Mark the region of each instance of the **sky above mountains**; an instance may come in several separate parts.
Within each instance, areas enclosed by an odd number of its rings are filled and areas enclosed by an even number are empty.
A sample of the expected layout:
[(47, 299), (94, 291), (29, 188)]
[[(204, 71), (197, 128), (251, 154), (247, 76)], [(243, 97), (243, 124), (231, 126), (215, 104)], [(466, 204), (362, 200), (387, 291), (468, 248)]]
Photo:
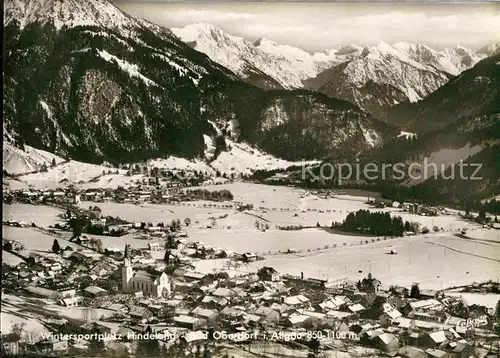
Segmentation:
[(412, 3), (367, 3), (297, 2), (227, 2), (223, 1), (207, 2), (130, 1), (114, 0), (114, 4), (132, 16), (141, 17), (163, 26), (172, 27), (182, 27), (188, 24), (200, 22), (213, 24), (233, 35), (241, 36), (251, 41), (263, 37), (281, 43), (299, 47), (312, 52), (335, 48), (352, 43), (364, 46), (375, 45), (383, 41), (389, 43), (404, 41), (426, 44), (437, 49), (457, 45), (466, 45), (476, 50), (487, 44), (500, 42), (500, 3), (446, 3), (434, 4)]

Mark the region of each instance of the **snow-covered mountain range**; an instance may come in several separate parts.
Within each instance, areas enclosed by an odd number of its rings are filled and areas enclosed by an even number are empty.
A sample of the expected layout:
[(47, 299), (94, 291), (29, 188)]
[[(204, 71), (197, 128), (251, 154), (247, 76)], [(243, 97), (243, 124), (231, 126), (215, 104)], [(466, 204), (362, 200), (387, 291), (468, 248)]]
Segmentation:
[(500, 53), (500, 43), (495, 43), (497, 44), (490, 44), (483, 47), (477, 53), (488, 56), (493, 56)]
[(134, 18), (124, 13), (108, 1), (103, 0), (8, 0), (4, 2), (5, 25), (9, 25), (14, 19), (18, 22), (21, 29), (32, 23), (49, 24), (53, 25), (58, 30), (65, 28), (73, 28), (79, 26), (92, 26), (103, 27), (120, 31), (122, 35), (128, 34), (135, 35), (134, 29), (145, 26), (149, 28), (163, 31), (167, 30), (143, 20)]
[(473, 66), (486, 56), (477, 54), (471, 50), (461, 47), (449, 48), (439, 51), (434, 50), (426, 46), (400, 42), (393, 45), (384, 43), (364, 49), (360, 56), (344, 64), (330, 68), (307, 82), (308, 87), (334, 97), (345, 99), (380, 118), (385, 118), (386, 112), (389, 108), (399, 103), (416, 102), (424, 98), (449, 81), (452, 77)]
[[(402, 55), (415, 62), (428, 67), (456, 76), (462, 72), (472, 67), (482, 59), (486, 57), (486, 54), (481, 53), (477, 53), (470, 49), (462, 46), (457, 46), (450, 48), (446, 48), (439, 51), (433, 49), (427, 46), (419, 44), (412, 44), (405, 42), (399, 42), (393, 45), (393, 48), (400, 52)], [(405, 58), (400, 55), (400, 58), (404, 59)]]
[(254, 74), (258, 72), (275, 80), (275, 87), (279, 86), (286, 89), (303, 87), (302, 81), (315, 76), (322, 71), (335, 65), (346, 61), (361, 54), (362, 48), (354, 45), (345, 47), (338, 50), (328, 50), (324, 52), (311, 54), (296, 47), (280, 44), (264, 38), (259, 39), (253, 43), (240, 37), (230, 35), (214, 25), (203, 23), (196, 23), (180, 28), (172, 28), (172, 32), (195, 49), (206, 54), (214, 61), (228, 68), (245, 80), (256, 81)]
[[(245, 82), (232, 72), (186, 44), (168, 30), (128, 16), (104, 0), (93, 0), (82, 6), (82, 2), (53, 0), (6, 0), (5, 48), (4, 137), (16, 142), (52, 152), (68, 158), (97, 163), (104, 161), (116, 163), (130, 162), (168, 156), (214, 161), (228, 149), (230, 142), (247, 143), (254, 148), (286, 160), (319, 159), (323, 156), (368, 149), (385, 141), (394, 130), (348, 102), (329, 98), (323, 94), (300, 90), (266, 91)], [(260, 47), (271, 46), (261, 40)]]
[(408, 131), (422, 133), (440, 130), (464, 118), (473, 118), (483, 115), (492, 115), (500, 112), (500, 54), (484, 59), (470, 69), (466, 70), (452, 79), (421, 101), (414, 103), (406, 103), (394, 106), (388, 111), (387, 120), (392, 123)]
[[(497, 129), (499, 105), (498, 45), (487, 46), (477, 53), (462, 47), (437, 51), (423, 45), (403, 43), (385, 44), (364, 48), (353, 45), (313, 54), (265, 39), (252, 42), (227, 34), (213, 26), (198, 24), (171, 31), (143, 20), (130, 17), (105, 0), (6, 0), (4, 28), (4, 138), (17, 145), (4, 150), (5, 164), (14, 173), (25, 173), (56, 160), (55, 174), (83, 165), (73, 166), (72, 161), (91, 163), (133, 163), (155, 159), (170, 167), (202, 167), (207, 169), (232, 170), (232, 162), (242, 163), (239, 172), (246, 173), (261, 169), (271, 170), (292, 165), (300, 160), (349, 159), (361, 154), (374, 152), (384, 156), (407, 155), (393, 139), (410, 143), (429, 138), (428, 130), (441, 130), (452, 138), (465, 127), (454, 123), (467, 123), (467, 117), (492, 120), (488, 127)], [(480, 153), (485, 161), (495, 163), (496, 147)], [(26, 183), (46, 176), (42, 172), (26, 176)], [(86, 171), (89, 178), (103, 169), (98, 165)], [(419, 134), (412, 141), (408, 135), (397, 137), (402, 131)], [(78, 182), (79, 172), (65, 179)], [(442, 146), (440, 139), (436, 141), (436, 151)]]
[(214, 61), (230, 69), (244, 80), (265, 88), (299, 88), (304, 87), (320, 91), (330, 96), (347, 100), (368, 111), (383, 118), (385, 110), (393, 105), (403, 102), (416, 102), (434, 91), (448, 81), (452, 76), (456, 76), (485, 57), (487, 53), (477, 53), (464, 47), (458, 46), (438, 51), (424, 45), (401, 42), (392, 45), (385, 43), (366, 48), (354, 45), (312, 54), (291, 46), (279, 44), (267, 39), (261, 39), (253, 43), (240, 37), (230, 35), (219, 28), (209, 24), (198, 23), (179, 28), (173, 28), (172, 32), (195, 49), (206, 54)]

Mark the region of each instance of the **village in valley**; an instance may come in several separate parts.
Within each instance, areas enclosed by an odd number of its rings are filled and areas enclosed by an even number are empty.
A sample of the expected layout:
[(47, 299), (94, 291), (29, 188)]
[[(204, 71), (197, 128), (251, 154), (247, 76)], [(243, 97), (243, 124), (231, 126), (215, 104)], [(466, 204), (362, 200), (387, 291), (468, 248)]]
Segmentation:
[[(107, 188), (74, 184), (53, 188), (3, 189), (2, 334), (3, 356), (232, 357), (447, 357), (495, 357), (500, 353), (500, 304), (499, 227), (496, 217), (479, 217), (447, 208), (387, 201), (372, 196), (234, 181), (228, 176), (217, 183), (149, 179), (124, 187)], [(373, 226), (380, 221), (384, 229)]]

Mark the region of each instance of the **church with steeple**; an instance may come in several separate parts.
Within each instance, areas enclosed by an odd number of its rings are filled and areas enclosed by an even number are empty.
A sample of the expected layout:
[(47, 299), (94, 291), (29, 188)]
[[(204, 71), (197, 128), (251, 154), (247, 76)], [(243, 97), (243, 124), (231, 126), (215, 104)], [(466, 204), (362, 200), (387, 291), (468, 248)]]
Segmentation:
[(157, 275), (152, 274), (144, 270), (134, 270), (130, 260), (128, 247), (130, 246), (126, 244), (123, 263), (121, 271), (122, 271), (122, 288), (123, 292), (141, 292), (145, 295), (153, 297), (167, 297), (171, 291), (171, 282), (168, 276), (164, 273)]

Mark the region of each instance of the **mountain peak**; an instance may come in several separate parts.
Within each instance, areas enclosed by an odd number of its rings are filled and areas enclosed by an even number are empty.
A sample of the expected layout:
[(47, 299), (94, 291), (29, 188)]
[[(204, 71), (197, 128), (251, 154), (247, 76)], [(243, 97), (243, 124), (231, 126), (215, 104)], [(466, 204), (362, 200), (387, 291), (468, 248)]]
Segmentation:
[(208, 34), (215, 32), (216, 33), (223, 33), (223, 30), (215, 25), (208, 23), (199, 22), (191, 24), (185, 26), (185, 28), (190, 28), (199, 32), (205, 33)]
[(261, 45), (261, 43), (266, 42), (264, 41), (268, 41), (263, 37), (258, 39), (252, 44), (257, 47)]
[(356, 53), (360, 53), (363, 51), (363, 47), (353, 44), (349, 44), (351, 45), (346, 45), (339, 48), (336, 52), (337, 55), (344, 55)]
[(394, 47), (387, 43), (383, 41), (382, 41), (377, 45), (374, 47), (382, 51), (393, 51), (394, 49)]
[(190, 24), (180, 28), (173, 28), (170, 30), (183, 41), (186, 42), (196, 42), (200, 41), (202, 42), (213, 41), (220, 42), (243, 41), (243, 38), (232, 36), (226, 33), (220, 28), (214, 25), (207, 23), (203, 23), (200, 22), (196, 23)]
[(84, 2), (77, 0), (5, 0), (4, 4), (5, 14), (5, 26), (13, 21), (18, 21), (21, 29), (31, 23), (52, 23), (59, 31), (62, 27), (91, 26), (96, 26), (121, 29), (130, 28), (135, 21), (106, 0), (87, 0)]
[(186, 43), (193, 44), (195, 49), (206, 54), (214, 61), (228, 68), (242, 78), (253, 84), (261, 85), (265, 88), (299, 88), (303, 87), (302, 81), (315, 76), (319, 72), (345, 59), (338, 59), (334, 50), (321, 53), (311, 54), (299, 48), (275, 42), (266, 38), (260, 38), (252, 43), (243, 38), (231, 35), (210, 24), (194, 24), (179, 28), (171, 29), (176, 36)]
[(257, 47), (266, 45), (267, 46), (274, 46), (278, 47), (279, 46), (284, 46), (276, 42), (263, 37), (261, 38), (260, 38), (254, 42), (254, 46), (256, 46)]

